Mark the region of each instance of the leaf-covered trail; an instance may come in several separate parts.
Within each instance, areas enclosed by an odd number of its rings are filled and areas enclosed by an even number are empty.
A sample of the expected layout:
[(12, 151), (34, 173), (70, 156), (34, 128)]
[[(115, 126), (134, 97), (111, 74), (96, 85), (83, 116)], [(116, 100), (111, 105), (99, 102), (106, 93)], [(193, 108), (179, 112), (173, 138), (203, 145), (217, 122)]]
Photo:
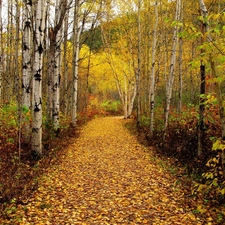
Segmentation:
[(21, 205), (19, 211), (21, 220), (20, 224), (49, 224), (53, 225), (92, 224), (104, 225), (109, 224), (160, 224), (164, 225), (169, 224), (202, 224), (191, 212), (185, 205), (185, 200), (183, 194), (176, 189), (172, 175), (165, 171), (152, 159), (151, 154), (147, 152), (145, 147), (139, 144), (135, 136), (133, 136), (123, 127), (124, 120), (120, 117), (110, 117), (108, 118), (98, 118), (88, 123), (83, 129), (80, 136), (70, 148), (69, 153), (63, 160), (62, 164), (51, 167), (43, 177), (40, 182), (40, 186), (30, 199), (27, 205)]

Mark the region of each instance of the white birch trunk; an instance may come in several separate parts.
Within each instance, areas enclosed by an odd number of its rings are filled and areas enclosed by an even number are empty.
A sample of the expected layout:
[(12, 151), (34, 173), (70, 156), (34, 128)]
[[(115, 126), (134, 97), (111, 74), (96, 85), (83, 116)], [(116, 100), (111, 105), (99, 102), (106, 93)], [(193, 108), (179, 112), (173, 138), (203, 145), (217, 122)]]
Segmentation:
[(127, 119), (129, 114), (128, 111), (128, 98), (127, 83), (127, 79), (125, 73), (124, 76), (124, 118)]
[(130, 84), (132, 85), (128, 86), (130, 87), (128, 88), (132, 90), (129, 92), (129, 97), (128, 112), (128, 119), (131, 115), (133, 110), (135, 98), (137, 94), (137, 86), (135, 85)]
[[(183, 40), (181, 36), (179, 39), (179, 91), (178, 108), (178, 113), (180, 114), (182, 110), (182, 106), (183, 90), (183, 70), (182, 68), (183, 62), (182, 58), (183, 60)], [(183, 1), (181, 0), (180, 5), (181, 3), (181, 11), (180, 9), (181, 16), (180, 21), (183, 21)], [(182, 26), (179, 30), (180, 33), (182, 30)]]
[[(22, 107), (26, 107), (26, 111), (31, 109), (31, 2), (27, 0), (24, 0), (23, 19), (23, 28), (22, 47), (22, 51), (23, 55), (22, 62)], [(25, 136), (24, 138), (26, 142), (29, 142), (30, 125), (26, 120), (25, 123)]]
[(150, 92), (149, 90), (150, 96), (150, 135), (154, 134), (153, 133), (154, 127), (154, 117), (155, 99), (155, 59), (157, 44), (157, 38), (158, 20), (158, 0), (156, 0), (155, 3), (155, 17), (154, 26), (153, 37), (152, 54), (152, 63), (150, 79)]
[[(205, 103), (204, 105), (205, 98), (204, 96), (206, 92), (205, 88), (206, 68), (206, 67), (203, 61), (204, 60), (201, 60), (200, 71), (200, 87), (199, 106), (199, 112), (198, 131), (198, 157), (201, 158), (203, 154), (203, 146), (204, 124)], [(205, 35), (207, 31), (208, 27), (207, 21), (203, 22), (202, 20), (201, 27), (202, 36), (201, 39), (201, 45), (203, 45), (206, 40), (206, 36)], [(201, 15), (205, 18), (207, 17), (208, 13), (207, 14), (207, 9), (205, 5), (203, 0), (199, 0), (200, 10)], [(203, 48), (201, 48), (201, 55), (205, 54), (205, 49)]]
[(50, 63), (49, 67), (48, 84), (49, 88), (48, 89), (49, 95), (48, 99), (49, 101), (48, 105), (51, 107), (51, 111), (49, 112), (51, 120), (53, 127), (53, 129), (55, 132), (57, 136), (59, 132), (59, 120), (60, 104), (59, 100), (60, 94), (61, 64), (61, 53), (62, 33), (62, 29), (63, 21), (65, 17), (67, 9), (67, 1), (65, 0), (58, 0), (56, 1), (55, 10), (55, 22), (54, 27), (49, 29), (50, 49)]
[(69, 12), (67, 12), (65, 16), (64, 27), (64, 44), (63, 42), (64, 48), (63, 61), (64, 67), (63, 76), (64, 74), (63, 83), (64, 88), (63, 105), (63, 110), (65, 115), (69, 114), (68, 113), (68, 102), (69, 104), (68, 97), (69, 99), (68, 90), (68, 68), (67, 51), (68, 34), (69, 18)]
[(19, 104), (21, 104), (20, 99), (20, 85), (21, 87), (19, 72), (20, 72), (19, 55), (19, 51), (20, 33), (20, 2), (17, 0), (16, 1), (16, 15), (15, 17), (16, 21), (16, 26), (15, 43), (15, 65), (14, 84), (14, 93), (17, 98), (18, 105)]
[(34, 59), (33, 74), (34, 72), (33, 79), (33, 102), (32, 106), (33, 110), (32, 131), (32, 151), (35, 155), (36, 156), (40, 156), (42, 153), (42, 79), (43, 63), (44, 43), (43, 43), (45, 28), (45, 16), (46, 4), (45, 0), (37, 0), (35, 7), (35, 13), (34, 42)]
[(61, 58), (61, 51), (62, 31), (62, 23), (61, 23), (59, 28), (56, 29), (60, 19), (61, 10), (63, 10), (62, 6), (63, 2), (63, 0), (59, 1), (61, 2), (56, 1), (55, 21), (54, 35), (55, 35), (53, 46), (54, 57), (53, 60), (53, 71), (52, 78), (53, 76), (52, 97), (52, 117), (53, 127), (54, 131), (58, 133), (59, 131), (59, 120), (60, 104), (59, 100), (60, 94), (59, 96), (60, 90), (60, 86)]
[[(165, 113), (164, 130), (164, 134), (165, 134), (167, 129), (170, 105), (172, 94), (174, 79), (174, 74), (176, 59), (176, 54), (178, 39), (178, 27), (176, 24), (174, 28), (173, 39), (172, 48), (170, 65), (169, 74), (167, 81), (166, 96), (166, 104)], [(176, 6), (175, 21), (179, 21), (180, 17), (180, 14), (181, 0), (177, 0)], [(164, 136), (165, 138), (165, 135)]]
[(72, 125), (75, 126), (76, 126), (77, 122), (77, 109), (78, 91), (78, 72), (80, 48), (80, 39), (81, 29), (79, 26), (79, 1), (76, 1), (75, 5), (74, 14), (74, 21), (73, 30), (74, 34), (73, 45), (73, 78), (72, 97)]
[(136, 83), (137, 89), (136, 87), (137, 93), (137, 126), (141, 125), (140, 124), (141, 109), (140, 94), (140, 83), (141, 67), (141, 15), (140, 17), (141, 9), (141, 0), (138, 0), (138, 66), (136, 74)]

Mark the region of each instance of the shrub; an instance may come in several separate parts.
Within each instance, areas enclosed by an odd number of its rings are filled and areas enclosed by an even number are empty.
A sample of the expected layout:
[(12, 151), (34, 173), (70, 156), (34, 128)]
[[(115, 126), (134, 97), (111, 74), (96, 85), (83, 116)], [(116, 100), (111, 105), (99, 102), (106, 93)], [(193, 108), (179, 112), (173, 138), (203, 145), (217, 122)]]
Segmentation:
[(115, 114), (120, 114), (121, 112), (121, 102), (117, 100), (118, 101), (107, 100), (103, 102), (102, 101), (101, 107), (103, 110), (110, 114), (117, 115)]

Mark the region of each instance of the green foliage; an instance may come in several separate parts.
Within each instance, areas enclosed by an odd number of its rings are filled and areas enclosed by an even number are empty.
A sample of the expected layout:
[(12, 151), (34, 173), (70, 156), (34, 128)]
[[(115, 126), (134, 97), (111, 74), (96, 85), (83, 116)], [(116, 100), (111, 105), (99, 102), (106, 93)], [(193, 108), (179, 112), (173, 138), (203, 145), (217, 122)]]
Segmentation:
[(214, 151), (216, 151), (216, 155), (208, 160), (206, 164), (208, 171), (202, 173), (202, 177), (205, 182), (205, 183), (200, 184), (196, 184), (197, 192), (200, 192), (209, 196), (213, 196), (215, 199), (217, 195), (218, 196), (222, 196), (224, 199), (225, 193), (225, 182), (223, 177), (223, 173), (221, 165), (221, 158), (220, 151), (224, 151), (225, 149), (225, 143), (223, 143), (221, 139), (217, 139), (213, 144), (212, 149)]
[(81, 38), (84, 40), (84, 44), (88, 45), (91, 50), (92, 51), (96, 52), (100, 50), (101, 49), (103, 45), (102, 38), (101, 30), (100, 26), (92, 30), (88, 30), (84, 32), (83, 33)]
[(101, 103), (101, 108), (105, 111), (111, 114), (116, 114), (120, 112), (121, 110), (121, 103), (120, 101), (106, 100), (105, 101)]
[(142, 115), (140, 119), (140, 126), (146, 127), (150, 126), (150, 116)]
[(1, 108), (0, 109), (0, 124), (6, 128), (11, 129), (15, 129), (17, 125), (18, 115), (18, 109), (17, 104), (13, 101), (11, 101), (11, 102), (5, 105)]

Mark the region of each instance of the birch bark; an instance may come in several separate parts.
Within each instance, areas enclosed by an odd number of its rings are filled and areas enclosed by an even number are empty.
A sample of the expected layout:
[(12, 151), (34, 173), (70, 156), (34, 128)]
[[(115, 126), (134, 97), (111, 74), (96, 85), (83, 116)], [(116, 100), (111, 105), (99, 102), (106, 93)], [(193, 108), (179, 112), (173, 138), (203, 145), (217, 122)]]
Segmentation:
[[(183, 63), (183, 40), (181, 36), (179, 39), (179, 89), (178, 96), (179, 94), (178, 105), (178, 113), (181, 114), (182, 109), (182, 105), (183, 89), (183, 71), (182, 67)], [(183, 19), (183, 1), (181, 0), (181, 11), (180, 15), (181, 14), (180, 20), (182, 23)], [(182, 27), (180, 27), (179, 32), (182, 32)]]
[(17, 102), (19, 103), (21, 97), (19, 93), (20, 93), (20, 85), (21, 87), (20, 78), (19, 72), (20, 72), (19, 55), (19, 51), (20, 33), (20, 2), (17, 0), (16, 1), (16, 26), (15, 43), (15, 62), (14, 81), (14, 93), (17, 98)]
[(141, 108), (141, 104), (140, 100), (141, 96), (139, 95), (141, 95), (140, 91), (141, 91), (140, 87), (141, 65), (141, 15), (140, 17), (141, 9), (141, 0), (138, 0), (138, 67), (136, 73), (136, 87), (137, 93), (136, 91), (137, 99), (137, 126), (138, 128), (140, 124)]
[[(23, 27), (22, 48), (22, 55), (23, 53), (22, 62), (22, 106), (29, 110), (31, 109), (31, 8), (32, 6), (30, 1), (28, 0), (24, 0), (23, 3), (24, 3), (23, 16)], [(30, 126), (26, 121), (25, 126), (25, 137), (24, 137), (26, 142), (29, 142), (29, 138), (28, 134), (30, 133)]]
[(44, 0), (37, 0), (36, 4), (35, 5), (35, 11), (34, 38), (34, 55), (33, 78), (33, 100), (32, 107), (33, 111), (32, 130), (32, 152), (34, 156), (38, 157), (43, 154), (42, 153), (42, 79), (43, 63), (44, 43), (45, 23), (45, 19), (46, 1)]
[[(174, 79), (174, 74), (176, 59), (177, 51), (176, 53), (177, 48), (178, 38), (178, 27), (179, 26), (175, 25), (173, 35), (173, 39), (171, 56), (169, 73), (167, 81), (166, 96), (166, 103), (165, 112), (164, 131), (164, 138), (165, 140), (166, 129), (167, 131), (169, 113), (170, 105), (172, 94)], [(175, 21), (179, 21), (180, 19), (181, 4), (181, 0), (177, 0), (176, 4)]]
[(64, 48), (63, 57), (63, 62), (64, 68), (63, 73), (64, 77), (63, 82), (64, 89), (63, 102), (63, 110), (66, 116), (68, 113), (68, 101), (69, 96), (68, 93), (68, 62), (67, 58), (68, 54), (67, 55), (68, 50), (67, 46), (68, 42), (68, 38), (69, 14), (69, 10), (68, 10), (65, 16), (64, 25), (64, 36), (63, 34), (64, 40), (63, 44)]
[(52, 108), (51, 112), (50, 112), (52, 119), (53, 129), (57, 135), (59, 132), (59, 120), (60, 104), (59, 100), (60, 94), (61, 66), (61, 54), (62, 32), (62, 27), (63, 23), (67, 10), (67, 1), (65, 0), (58, 0), (56, 1), (55, 12), (55, 22), (54, 27), (53, 27), (49, 29), (50, 51), (49, 49), (50, 55), (50, 59), (49, 72), (49, 87), (51, 87), (51, 91), (49, 88), (49, 104)]
[(150, 92), (149, 90), (150, 98), (150, 135), (154, 134), (153, 133), (154, 127), (154, 117), (155, 99), (155, 59), (157, 44), (157, 38), (158, 20), (158, 0), (156, 0), (155, 3), (154, 9), (155, 11), (155, 16), (154, 27), (153, 36), (152, 53), (151, 71), (150, 78), (149, 77), (150, 83)]
[[(205, 65), (203, 62), (203, 60), (201, 60), (200, 71), (200, 77), (201, 81), (200, 86), (199, 107), (199, 114), (198, 133), (198, 157), (201, 157), (203, 154), (203, 150), (202, 143), (203, 145), (204, 126), (204, 121), (205, 105), (204, 105), (206, 89), (205, 87), (206, 79), (206, 70)], [(199, 0), (199, 2), (201, 14), (204, 18), (206, 18), (208, 13), (207, 14), (207, 9), (203, 0)], [(205, 34), (207, 30), (207, 22), (202, 22), (201, 25), (201, 31), (203, 35), (203, 36), (201, 39), (201, 44), (202, 44), (206, 41), (205, 38)], [(201, 54), (202, 56), (205, 52), (205, 51), (202, 47), (201, 49)]]
[(78, 71), (79, 61), (80, 47), (80, 43), (81, 27), (79, 27), (79, 1), (77, 0), (75, 3), (74, 13), (74, 17), (73, 32), (74, 33), (73, 40), (73, 79), (72, 98), (72, 125), (75, 126), (76, 126), (77, 122), (77, 113), (78, 87)]

